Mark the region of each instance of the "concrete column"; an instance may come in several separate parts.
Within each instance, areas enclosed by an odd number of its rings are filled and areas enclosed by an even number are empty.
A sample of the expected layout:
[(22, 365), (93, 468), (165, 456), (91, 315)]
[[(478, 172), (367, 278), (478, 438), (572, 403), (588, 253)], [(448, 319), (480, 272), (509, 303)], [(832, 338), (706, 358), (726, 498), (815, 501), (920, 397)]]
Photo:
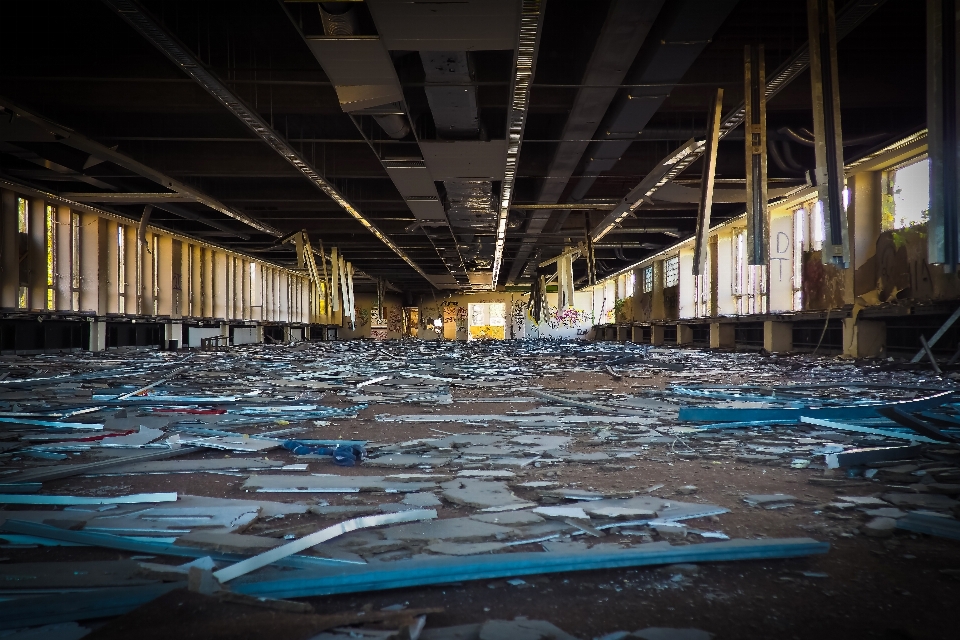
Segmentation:
[(844, 355), (856, 358), (884, 357), (886, 348), (886, 323), (881, 320), (866, 320), (858, 318), (844, 318), (843, 325)]
[(262, 267), (259, 263), (251, 262), (252, 268), (250, 271), (250, 319), (255, 320), (263, 320), (263, 290), (262, 286), (263, 278), (263, 272)]
[(125, 280), (125, 313), (132, 315), (138, 313), (137, 304), (138, 294), (140, 287), (138, 280), (138, 260), (137, 227), (124, 225), (123, 229), (124, 235), (124, 272), (123, 276)]
[(300, 280), (298, 276), (289, 276), (290, 310), (290, 322), (300, 322), (299, 312), (300, 308), (299, 285)]
[(178, 349), (183, 347), (183, 326), (181, 322), (171, 322), (165, 324), (165, 329), (164, 333), (165, 337), (164, 349), (172, 347), (171, 341), (176, 341), (176, 348)]
[(793, 349), (792, 336), (792, 323), (788, 322), (768, 321), (764, 321), (764, 349), (770, 353), (788, 352)]
[(204, 294), (202, 272), (203, 274), (203, 253), (201, 247), (197, 245), (190, 245), (191, 261), (190, 277), (191, 281), (190, 287), (190, 291), (192, 302), (190, 315), (196, 318), (203, 317), (204, 314), (203, 307)]
[[(106, 274), (101, 272), (101, 241), (106, 234), (105, 221), (95, 214), (83, 213), (80, 217), (80, 311), (99, 313), (104, 313), (101, 304), (101, 289), (105, 290), (105, 284), (101, 288), (101, 278), (105, 278)], [(91, 333), (91, 346), (94, 338)]]
[(223, 254), (223, 266), (225, 277), (224, 314), (223, 318), (230, 319), (234, 319), (235, 288), (235, 279), (234, 256), (231, 254)]
[(251, 262), (245, 259), (241, 263), (241, 283), (243, 295), (241, 317), (246, 320), (252, 319), (252, 295), (251, 272)]
[(710, 347), (715, 349), (718, 348), (735, 348), (735, 326), (731, 323), (710, 323)]
[[(98, 352), (103, 351), (106, 347), (106, 322), (102, 321), (92, 320), (89, 324), (90, 333), (89, 336), (89, 351), (94, 352)], [(81, 295), (82, 298), (82, 290)]]
[(309, 324), (310, 320), (309, 315), (309, 297), (310, 281), (306, 278), (298, 278), (299, 302), (299, 320), (304, 323)]
[(55, 275), (55, 297), (56, 309), (60, 311), (68, 311), (73, 310), (72, 301), (72, 268), (73, 264), (72, 253), (71, 210), (64, 206), (58, 206), (56, 214), (56, 229), (55, 234), (56, 238)]
[(693, 344), (693, 327), (685, 324), (677, 324), (677, 344), (682, 345)]
[(845, 294), (845, 302), (852, 303), (855, 297), (873, 290), (877, 287), (876, 245), (881, 233), (882, 225), (882, 171), (854, 173), (848, 180), (848, 187), (851, 193), (850, 204), (847, 211), (848, 223), (851, 233), (850, 237), (852, 269), (848, 270), (846, 286), (852, 281), (851, 294)]
[(651, 319), (656, 320), (663, 320), (666, 316), (664, 297), (664, 260), (659, 260), (654, 262), (653, 267), (653, 287), (651, 303)]
[(179, 303), (176, 307), (178, 318), (190, 318), (190, 286), (191, 282), (190, 263), (193, 257), (190, 251), (190, 245), (176, 239), (173, 254), (180, 254), (177, 264), (180, 266), (180, 272), (173, 274), (178, 276), (175, 283), (177, 285), (174, 289), (177, 293), (179, 299)]
[(270, 297), (269, 312), (269, 318), (275, 322), (280, 321), (280, 315), (279, 311), (280, 305), (280, 294), (278, 285), (279, 277), (277, 269), (271, 268), (269, 271), (269, 293)]
[(184, 271), (183, 266), (184, 259), (183, 244), (178, 240), (174, 239), (172, 242), (171, 253), (171, 266), (172, 272), (171, 277), (172, 293), (171, 291), (172, 303), (171, 318), (183, 318), (185, 299), (183, 288)]
[(244, 268), (247, 262), (238, 256), (235, 259), (235, 285), (236, 289), (235, 306), (235, 318), (240, 319), (245, 319), (245, 298), (249, 296), (247, 288), (245, 288)]
[(156, 287), (157, 265), (156, 261), (157, 255), (155, 236), (152, 232), (146, 232), (141, 254), (141, 266), (140, 270), (141, 280), (141, 295), (140, 314), (150, 316), (156, 315)]
[(279, 273), (279, 286), (281, 294), (280, 305), (281, 320), (287, 322), (291, 322), (291, 302), (290, 279), (287, 272), (283, 271)]
[(643, 342), (643, 333), (644, 327), (637, 325), (631, 326), (631, 338), (630, 338), (632, 342), (638, 344)]
[(227, 300), (228, 288), (226, 262), (226, 256), (223, 252), (215, 251), (213, 260), (214, 262), (214, 288), (213, 317), (221, 319), (227, 319)]
[(28, 206), (28, 230), (27, 282), (28, 290), (27, 307), (32, 310), (41, 311), (47, 308), (47, 264), (45, 212), (46, 203), (44, 199), (30, 199)]
[(214, 314), (214, 274), (214, 258), (212, 249), (204, 247), (202, 250), (201, 270), (202, 274), (202, 309), (199, 315), (205, 318), (212, 318)]
[(232, 288), (232, 318), (237, 319), (242, 319), (243, 295), (241, 264), (241, 260), (236, 256), (232, 256), (231, 261), (233, 275), (232, 280), (233, 285)]
[(272, 270), (266, 266), (262, 266), (261, 273), (262, 308), (261, 312), (263, 321), (272, 321), (272, 316), (273, 301), (272, 292)]
[(156, 246), (158, 253), (156, 258), (157, 262), (157, 315), (169, 317), (173, 316), (173, 308), (174, 304), (173, 295), (173, 238), (163, 235), (158, 235)]
[(656, 346), (663, 346), (665, 338), (665, 334), (664, 325), (655, 325), (650, 326), (651, 332), (651, 345)]
[(302, 278), (296, 276), (293, 280), (293, 284), (292, 291), (294, 299), (294, 313), (293, 320), (296, 322), (303, 322), (302, 313)]
[(4, 189), (0, 193), (0, 244), (0, 289), (0, 308), (11, 310), (18, 308), (19, 276), (19, 244), (17, 198), (14, 192)]
[(105, 300), (106, 304), (105, 313), (112, 314), (118, 314), (120, 310), (119, 297), (119, 285), (120, 281), (119, 266), (120, 261), (119, 254), (119, 237), (120, 227), (118, 223), (112, 220), (105, 220), (105, 227), (106, 236), (103, 244), (105, 249)]

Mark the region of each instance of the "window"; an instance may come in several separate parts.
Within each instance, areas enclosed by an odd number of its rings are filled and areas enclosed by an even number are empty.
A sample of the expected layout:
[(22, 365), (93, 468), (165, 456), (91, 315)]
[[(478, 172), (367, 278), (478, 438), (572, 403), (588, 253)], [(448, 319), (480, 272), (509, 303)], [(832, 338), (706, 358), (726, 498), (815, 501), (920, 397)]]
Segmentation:
[(929, 216), (930, 201), (929, 196), (929, 160), (925, 158), (885, 173), (883, 201), (883, 230), (889, 230), (907, 228), (925, 223)]
[(17, 200), (18, 214), (18, 232), (22, 234), (28, 233), (29, 229), (29, 220), (28, 203), (26, 199), (18, 198)]
[(56, 209), (52, 206), (46, 206), (45, 228), (46, 242), (46, 270), (47, 298), (46, 303), (48, 311), (56, 309), (55, 302), (55, 257), (56, 253), (55, 248), (56, 235), (55, 231), (56, 225)]
[(674, 256), (667, 259), (664, 264), (664, 287), (667, 288), (677, 286), (679, 282), (679, 256)]
[(811, 250), (816, 251), (822, 251), (824, 239), (824, 215), (822, 202), (817, 201), (812, 205), (811, 226), (811, 231), (810, 235), (811, 239)]
[(642, 289), (643, 293), (649, 293), (653, 291), (654, 285), (654, 270), (653, 265), (646, 267), (642, 270)]
[[(29, 229), (29, 212), (27, 199), (19, 198), (17, 199), (18, 221), (18, 230), (19, 234), (27, 234)], [(28, 305), (28, 288), (21, 280), (18, 292), (18, 308), (22, 309), (26, 309)], [(23, 262), (24, 258), (23, 249), (24, 245), (23, 242), (18, 242), (19, 261)], [(18, 277), (24, 277), (25, 271), (20, 271)]]
[(793, 265), (793, 279), (792, 283), (793, 291), (793, 309), (798, 311), (802, 309), (802, 280), (803, 254), (805, 246), (806, 236), (804, 229), (806, 223), (807, 213), (805, 208), (799, 208), (794, 213), (794, 242)]
[(125, 227), (118, 224), (118, 312), (122, 314), (126, 314), (126, 284)]
[(625, 297), (631, 297), (635, 295), (636, 289), (636, 272), (637, 271), (633, 270), (626, 275), (626, 284)]
[(153, 299), (152, 308), (149, 312), (153, 315), (158, 315), (159, 285), (159, 236), (155, 234), (152, 237), (152, 269)]
[(734, 236), (734, 245), (733, 249), (734, 253), (732, 264), (733, 268), (733, 275), (732, 279), (733, 293), (736, 296), (744, 295), (746, 290), (745, 283), (746, 245), (746, 230), (741, 230)]
[(77, 311), (80, 309), (81, 272), (80, 265), (80, 215), (76, 212), (71, 212), (70, 224), (71, 226), (71, 287), (72, 297), (71, 306), (72, 310)]

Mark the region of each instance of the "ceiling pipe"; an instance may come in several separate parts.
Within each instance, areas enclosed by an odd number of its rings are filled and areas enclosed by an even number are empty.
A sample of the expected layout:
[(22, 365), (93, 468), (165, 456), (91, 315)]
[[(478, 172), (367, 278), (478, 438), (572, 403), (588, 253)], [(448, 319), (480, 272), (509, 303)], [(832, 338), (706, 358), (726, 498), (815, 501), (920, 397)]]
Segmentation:
[(349, 3), (331, 2), (325, 2), (318, 5), (325, 36), (346, 36), (355, 35), (359, 29), (359, 22), (357, 14), (353, 5)]

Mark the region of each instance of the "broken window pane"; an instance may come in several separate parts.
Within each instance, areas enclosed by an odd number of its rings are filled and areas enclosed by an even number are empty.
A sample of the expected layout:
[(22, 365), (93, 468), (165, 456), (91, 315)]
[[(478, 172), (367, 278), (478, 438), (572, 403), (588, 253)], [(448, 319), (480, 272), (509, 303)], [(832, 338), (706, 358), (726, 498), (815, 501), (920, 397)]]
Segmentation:
[(679, 256), (674, 256), (667, 259), (664, 264), (664, 286), (667, 288), (677, 286), (679, 282)]
[(884, 230), (907, 228), (925, 223), (928, 219), (930, 203), (929, 196), (929, 160), (925, 158), (887, 173), (884, 215)]

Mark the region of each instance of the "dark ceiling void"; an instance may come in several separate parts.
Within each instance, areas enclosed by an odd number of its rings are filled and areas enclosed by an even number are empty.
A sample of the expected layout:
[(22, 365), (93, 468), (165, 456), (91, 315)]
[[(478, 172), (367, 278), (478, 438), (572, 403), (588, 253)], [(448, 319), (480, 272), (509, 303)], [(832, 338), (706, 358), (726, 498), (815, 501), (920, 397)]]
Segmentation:
[[(335, 246), (360, 269), (410, 292), (486, 286), (481, 276), (490, 273), (502, 194), (522, 0), (438, 0), (429, 5), (382, 0), (345, 3), (285, 2), (275, 0), (211, 3), (182, 0), (103, 1), (13, 0), (0, 4), (5, 36), (0, 41), (0, 179), (71, 197), (137, 219), (147, 202), (154, 204), (153, 223), (276, 262), (294, 264), (296, 253), (276, 239), (304, 228), (316, 245)], [(692, 138), (704, 138), (708, 106), (718, 87), (723, 87), (725, 116), (743, 101), (743, 50), (748, 44), (764, 44), (768, 76), (806, 47), (806, 0), (549, 0), (542, 4), (537, 55), (507, 225), (499, 284), (528, 284), (540, 263), (583, 240), (661, 160)], [(855, 9), (863, 13), (839, 42), (839, 80), (846, 161), (852, 161), (925, 126), (925, 33), (923, 4), (908, 0), (837, 0), (838, 17)], [(694, 232), (700, 161), (687, 166), (654, 201), (625, 218), (597, 246), (599, 276), (616, 271)], [(768, 103), (769, 192), (804, 184), (813, 162), (809, 75), (799, 71)], [(742, 191), (745, 181), (742, 127), (731, 130), (718, 145), (717, 188)], [(123, 14), (140, 10), (192, 60), (193, 69), (176, 63)], [(196, 78), (199, 69), (210, 76), (261, 126), (262, 134)], [(742, 213), (743, 203), (720, 201), (713, 210), (716, 223)], [(582, 261), (575, 264), (575, 279), (586, 273)]]

